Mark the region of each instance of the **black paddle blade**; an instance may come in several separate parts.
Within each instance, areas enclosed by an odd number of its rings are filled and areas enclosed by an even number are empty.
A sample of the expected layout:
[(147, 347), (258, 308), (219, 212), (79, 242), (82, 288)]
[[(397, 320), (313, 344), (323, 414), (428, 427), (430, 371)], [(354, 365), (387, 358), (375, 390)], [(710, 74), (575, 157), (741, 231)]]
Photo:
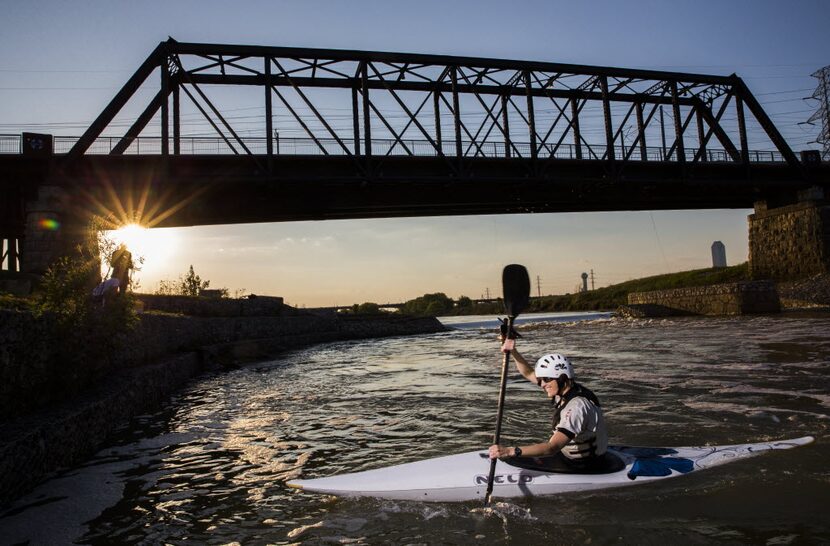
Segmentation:
[(502, 281), (503, 287), (503, 295), (505, 310), (508, 316), (516, 317), (529, 306), (530, 285), (530, 281), (528, 273), (524, 266), (517, 264), (510, 264), (505, 267), (503, 271)]

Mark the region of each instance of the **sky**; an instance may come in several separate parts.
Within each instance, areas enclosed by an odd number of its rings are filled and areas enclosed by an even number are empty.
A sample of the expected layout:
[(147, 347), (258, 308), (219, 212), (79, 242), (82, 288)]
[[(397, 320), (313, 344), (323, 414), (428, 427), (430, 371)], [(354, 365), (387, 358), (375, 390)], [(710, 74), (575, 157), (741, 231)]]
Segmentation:
[[(408, 52), (543, 61), (741, 76), (794, 150), (814, 149), (818, 128), (803, 124), (817, 108), (809, 99), (818, 81), (810, 75), (830, 62), (830, 2), (819, 0), (700, 0), (693, 2), (645, 0), (573, 2), (559, 1), (420, 0), (416, 2), (343, 0), (279, 0), (233, 3), (213, 1), (2, 1), (0, 79), (0, 135), (32, 131), (79, 136), (158, 43), (172, 36), (179, 41)], [(747, 217), (751, 210), (547, 214), (322, 221), (151, 230), (134, 243), (145, 261), (137, 277), (140, 292), (153, 292), (161, 280), (175, 280), (192, 266), (213, 288), (283, 297), (292, 305), (314, 307), (366, 302), (395, 303), (433, 292), (445, 292), (449, 297), (499, 295), (501, 267), (514, 262), (528, 266), (535, 293), (558, 294), (575, 291), (582, 273), (593, 271), (596, 287), (644, 276), (711, 266), (711, 242), (723, 241), (730, 266), (747, 260)]]

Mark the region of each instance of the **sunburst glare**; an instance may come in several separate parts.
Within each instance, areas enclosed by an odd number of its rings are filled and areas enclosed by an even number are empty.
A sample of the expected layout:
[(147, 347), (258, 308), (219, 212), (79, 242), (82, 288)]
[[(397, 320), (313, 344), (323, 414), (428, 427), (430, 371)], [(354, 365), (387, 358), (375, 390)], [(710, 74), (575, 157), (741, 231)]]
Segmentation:
[(134, 260), (143, 259), (142, 271), (136, 275), (152, 275), (162, 270), (168, 265), (170, 259), (178, 249), (180, 238), (179, 228), (155, 228), (149, 229), (137, 224), (128, 224), (118, 229), (105, 232), (105, 236), (117, 245), (123, 243), (133, 255)]

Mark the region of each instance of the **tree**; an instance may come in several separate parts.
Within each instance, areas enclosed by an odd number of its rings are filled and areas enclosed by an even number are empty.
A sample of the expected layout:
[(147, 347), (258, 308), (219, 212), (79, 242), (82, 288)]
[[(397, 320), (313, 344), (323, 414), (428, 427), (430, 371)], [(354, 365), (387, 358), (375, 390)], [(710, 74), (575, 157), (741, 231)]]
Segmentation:
[(470, 297), (464, 296), (460, 296), (456, 301), (456, 307), (462, 309), (466, 309), (471, 307), (474, 305)]
[(453, 300), (443, 293), (436, 293), (432, 294), (426, 294), (413, 300), (405, 302), (402, 312), (405, 314), (420, 316), (435, 316), (449, 313), (453, 308)]
[(182, 295), (195, 297), (199, 295), (201, 291), (207, 289), (209, 286), (210, 281), (206, 280), (202, 281), (199, 275), (196, 275), (192, 263), (186, 276), (180, 280), (180, 292)]
[[(209, 280), (202, 280), (200, 276), (195, 273), (193, 265), (190, 265), (188, 272), (185, 276), (179, 276), (177, 281), (165, 280), (159, 281), (158, 287), (154, 293), (157, 295), (179, 295), (195, 297), (200, 296), (204, 290), (208, 289), (210, 284)], [(228, 288), (220, 288), (220, 297), (226, 298), (229, 294)], [(238, 298), (240, 293), (244, 293), (244, 289), (236, 293)]]
[(366, 302), (361, 304), (354, 304), (352, 307), (352, 312), (355, 314), (380, 314), (381, 311), (377, 303), (370, 302)]
[(179, 284), (181, 281), (180, 279), (179, 282), (170, 280), (160, 280), (158, 287), (154, 293), (157, 295), (178, 295), (178, 291), (180, 287)]

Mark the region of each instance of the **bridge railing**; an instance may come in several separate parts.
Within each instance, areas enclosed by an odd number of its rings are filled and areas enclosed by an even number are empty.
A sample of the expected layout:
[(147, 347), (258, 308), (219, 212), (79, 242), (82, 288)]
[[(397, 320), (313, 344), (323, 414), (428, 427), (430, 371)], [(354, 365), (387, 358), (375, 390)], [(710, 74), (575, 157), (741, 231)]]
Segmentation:
[(19, 135), (0, 135), (0, 154), (18, 154), (22, 153), (22, 137)]
[[(272, 140), (275, 155), (342, 156), (352, 154), (355, 148), (353, 139), (341, 139), (340, 143), (336, 139), (280, 137)], [(439, 155), (430, 141), (409, 139), (373, 139), (372, 144), (372, 155), (376, 157), (399, 156), (433, 157)], [(179, 150), (180, 155), (231, 155), (235, 153), (246, 153), (237, 142), (232, 142), (233, 149), (222, 137), (180, 137)], [(475, 144), (469, 141), (461, 141), (465, 157), (503, 158), (508, 157), (531, 157), (530, 143), (511, 143), (508, 149), (504, 142), (489, 141)], [(541, 158), (604, 160), (607, 150), (607, 146), (582, 144), (579, 148), (571, 143), (557, 146), (546, 144), (539, 149), (538, 154)], [(646, 147), (644, 156), (640, 146), (615, 146), (615, 157), (644, 161), (677, 161), (677, 153), (669, 154), (667, 149), (662, 147)], [(162, 151), (162, 137), (145, 137), (136, 137), (124, 153), (131, 155), (160, 155)], [(87, 150), (87, 154), (102, 155), (110, 154), (122, 137), (98, 137)], [(22, 154), (22, 135), (0, 135), (0, 154)], [(785, 162), (785, 158), (779, 151), (759, 150), (750, 150), (748, 154), (750, 162), (767, 163)], [(55, 136), (53, 142), (54, 154), (61, 155), (68, 153), (80, 137), (74, 136)], [(263, 137), (243, 137), (242, 141), (252, 154), (263, 155), (267, 154), (267, 139)], [(733, 162), (733, 158), (724, 150), (706, 148), (705, 160), (711, 162)], [(455, 157), (455, 141), (443, 141), (440, 148), (447, 157)], [(694, 161), (698, 153), (698, 148), (684, 148), (686, 161)], [(174, 150), (173, 139), (169, 139), (169, 149)], [(360, 151), (365, 152), (362, 141)]]

